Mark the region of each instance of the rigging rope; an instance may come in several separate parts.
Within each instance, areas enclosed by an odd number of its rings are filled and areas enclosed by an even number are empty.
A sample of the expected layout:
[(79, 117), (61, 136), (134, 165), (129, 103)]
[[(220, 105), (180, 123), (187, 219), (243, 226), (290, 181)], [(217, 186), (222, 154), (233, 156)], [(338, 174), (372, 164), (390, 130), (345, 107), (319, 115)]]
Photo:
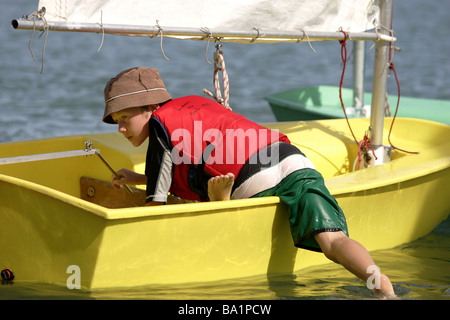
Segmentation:
[(101, 32), (102, 32), (102, 38), (101, 43), (97, 50), (97, 52), (101, 52), (100, 51), (102, 47), (103, 46), (105, 33), (104, 30), (102, 17), (103, 15), (103, 11), (101, 10), (100, 24), (99, 24)]
[[(374, 157), (377, 159), (377, 157), (371, 145), (370, 140), (367, 134), (364, 137), (359, 143), (354, 134), (348, 119), (344, 105), (342, 97), (342, 89), (347, 60), (347, 53), (346, 42), (348, 38), (348, 34), (342, 30), (338, 30), (344, 34), (344, 40), (340, 40), (339, 42), (341, 45), (341, 57), (343, 64), (343, 68), (341, 77), (340, 82), (339, 91), (339, 95), (342, 108), (349, 128), (354, 140), (358, 145), (358, 169), (360, 168), (360, 164), (362, 160), (362, 153), (368, 161), (368, 151), (371, 150)], [(396, 82), (398, 91), (398, 95), (396, 109), (391, 123), (390, 128), (388, 135), (388, 139), (390, 146), (394, 149), (407, 153), (415, 154), (419, 154), (419, 152), (413, 152), (405, 150), (399, 148), (394, 146), (391, 141), (391, 136), (392, 130), (397, 114), (399, 106), (400, 98), (400, 86), (397, 74), (392, 59), (393, 44), (391, 41), (389, 48), (389, 58), (388, 69), (393, 72)], [(388, 100), (388, 96), (386, 92), (386, 99), (385, 114), (390, 117), (390, 110)], [(393, 37), (393, 32), (391, 28), (389, 31)]]
[[(215, 95), (206, 89), (203, 89), (203, 92), (213, 98), (218, 102), (231, 111), (231, 107), (229, 105), (229, 80), (225, 65), (225, 63), (222, 50), (220, 50), (221, 44), (216, 44), (216, 50), (214, 54), (214, 65), (213, 82), (215, 91)], [(222, 96), (220, 82), (219, 77), (219, 71), (222, 71), (223, 85), (223, 99)]]
[(341, 104), (342, 109), (344, 113), (345, 117), (347, 123), (354, 140), (358, 146), (358, 159), (357, 157), (358, 165), (358, 169), (360, 169), (360, 164), (362, 160), (362, 153), (367, 162), (369, 158), (368, 153), (369, 149), (372, 150), (373, 155), (377, 160), (377, 157), (371, 145), (369, 138), (366, 133), (362, 141), (358, 142), (354, 134), (350, 124), (348, 118), (343, 101), (342, 94), (342, 89), (345, 72), (347, 60), (347, 53), (346, 42), (348, 38), (348, 34), (342, 30), (338, 30), (344, 34), (344, 40), (340, 40), (339, 42), (341, 45), (341, 57), (343, 64), (343, 68), (340, 81), (339, 90), (339, 96)]
[[(397, 114), (399, 106), (401, 93), (400, 92), (400, 85), (396, 71), (393, 62), (392, 63), (393, 57), (393, 50), (395, 50), (394, 44), (390, 41), (389, 50), (389, 61), (388, 66), (389, 70), (393, 72), (394, 74), (397, 86), (397, 102), (395, 112), (393, 117), (388, 135), (388, 139), (390, 146), (394, 149), (396, 149), (403, 152), (413, 154), (419, 154), (419, 152), (413, 151), (415, 152), (404, 150), (394, 146), (391, 141), (391, 134), (392, 130)], [(391, 15), (391, 29), (387, 29), (389, 31), (391, 36), (395, 35), (394, 34), (392, 27), (393, 27), (393, 15)], [(382, 27), (386, 29), (383, 25)]]
[(342, 94), (342, 89), (345, 72), (347, 60), (347, 54), (346, 41), (348, 37), (347, 33), (342, 30), (338, 30), (344, 34), (344, 40), (340, 40), (339, 42), (341, 45), (341, 58), (343, 63), (343, 67), (340, 81), (339, 90), (339, 96), (341, 104), (348, 126), (356, 144), (358, 144), (358, 142), (354, 134), (350, 124), (348, 118), (343, 101)]
[(42, 32), (39, 36), (39, 38), (45, 33), (43, 48), (42, 54), (41, 73), (42, 74), (43, 73), (44, 65), (44, 61), (46, 44), (48, 36), (48, 25), (47, 21), (44, 16), (46, 12), (45, 6), (39, 10), (34, 12), (25, 18), (29, 21), (29, 20), (33, 19), (33, 31), (29, 41), (29, 49), (31, 53), (33, 60), (36, 61), (33, 51), (31, 47), (32, 40), (34, 36), (36, 28), (35, 24), (36, 18), (37, 18), (43, 22), (44, 27)]
[(159, 34), (160, 38), (160, 48), (163, 56), (167, 61), (171, 61), (170, 60), (166, 55), (163, 48), (163, 37), (164, 37), (163, 33), (163, 29), (159, 24), (159, 20), (156, 20), (156, 26), (159, 30), (157, 34), (147, 36), (149, 37), (147, 38), (153, 38), (158, 36)]
[(394, 146), (391, 141), (391, 134), (392, 130), (397, 114), (399, 106), (400, 100), (400, 86), (396, 71), (393, 63), (390, 60), (389, 65), (389, 70), (393, 71), (397, 85), (398, 93), (397, 103), (395, 111), (390, 127), (388, 136), (388, 140), (390, 145), (393, 149), (396, 149), (403, 152), (413, 154), (419, 154), (419, 152), (415, 151), (408, 151)]

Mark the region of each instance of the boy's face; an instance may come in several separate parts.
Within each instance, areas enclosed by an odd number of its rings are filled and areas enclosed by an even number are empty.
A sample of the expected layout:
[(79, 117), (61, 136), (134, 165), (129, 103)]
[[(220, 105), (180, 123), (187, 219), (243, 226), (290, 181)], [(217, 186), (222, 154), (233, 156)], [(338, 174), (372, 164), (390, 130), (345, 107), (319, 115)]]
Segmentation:
[(142, 107), (134, 107), (126, 109), (111, 114), (112, 119), (118, 124), (118, 131), (124, 135), (135, 147), (139, 146), (145, 141), (149, 134), (148, 122), (152, 114), (152, 112), (145, 111)]

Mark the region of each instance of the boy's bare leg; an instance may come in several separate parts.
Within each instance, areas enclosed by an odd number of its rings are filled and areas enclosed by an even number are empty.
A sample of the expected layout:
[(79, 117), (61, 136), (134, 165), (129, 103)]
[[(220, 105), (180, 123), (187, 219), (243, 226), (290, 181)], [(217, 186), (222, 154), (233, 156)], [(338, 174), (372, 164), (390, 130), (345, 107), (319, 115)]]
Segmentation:
[[(374, 277), (369, 270), (373, 270), (375, 264), (372, 258), (365, 248), (358, 242), (348, 237), (341, 231), (337, 232), (324, 232), (317, 234), (314, 236), (326, 257), (333, 261), (342, 265), (348, 270), (359, 278), (366, 282), (370, 277)], [(379, 274), (379, 279), (375, 279), (375, 287), (371, 290), (373, 295), (388, 298), (396, 298), (391, 282), (387, 276), (383, 274)]]
[(208, 196), (211, 201), (219, 201), (230, 200), (232, 187), (234, 183), (235, 176), (231, 173), (227, 173), (229, 174), (217, 176), (212, 178), (208, 181)]

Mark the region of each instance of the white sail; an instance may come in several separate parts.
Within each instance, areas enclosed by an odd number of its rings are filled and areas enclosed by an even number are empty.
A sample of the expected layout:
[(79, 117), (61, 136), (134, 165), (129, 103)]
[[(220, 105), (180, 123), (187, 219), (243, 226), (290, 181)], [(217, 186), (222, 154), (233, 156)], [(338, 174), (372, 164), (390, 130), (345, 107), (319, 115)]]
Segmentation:
[(69, 31), (87, 31), (75, 29), (87, 29), (92, 28), (91, 32), (102, 32), (137, 35), (148, 35), (163, 32), (165, 36), (184, 38), (204, 38), (208, 36), (221, 37), (223, 41), (241, 42), (242, 39), (264, 41), (285, 41), (283, 35), (292, 34), (300, 40), (306, 37), (315, 40), (315, 33), (339, 35), (338, 30), (353, 33), (360, 33), (374, 28), (374, 18), (378, 11), (372, 0), (314, 0), (310, 1), (288, 0), (150, 0), (143, 1), (133, 0), (39, 0), (38, 10), (45, 6), (45, 22), (48, 26), (61, 25)]

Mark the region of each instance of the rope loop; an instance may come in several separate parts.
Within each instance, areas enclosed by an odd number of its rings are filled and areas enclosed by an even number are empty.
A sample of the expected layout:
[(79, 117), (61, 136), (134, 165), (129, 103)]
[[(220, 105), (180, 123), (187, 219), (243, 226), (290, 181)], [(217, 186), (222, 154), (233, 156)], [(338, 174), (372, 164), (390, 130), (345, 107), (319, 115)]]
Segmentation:
[(313, 52), (316, 53), (316, 50), (312, 47), (311, 42), (308, 35), (304, 29), (300, 29), (300, 31), (301, 31), (303, 35), (301, 39), (297, 39), (297, 43), (299, 43), (303, 41), (306, 35), (307, 41), (308, 43)]
[(257, 39), (265, 35), (260, 33), (260, 29), (259, 28), (253, 27), (253, 31), (254, 29), (257, 33), (256, 37), (254, 39), (253, 37), (251, 41), (250, 39), (250, 43), (254, 43)]
[(206, 36), (208, 40), (205, 52), (205, 58), (208, 64), (212, 64), (208, 59), (208, 53), (209, 47), (211, 40), (213, 37), (212, 33), (209, 28), (205, 27), (201, 27), (200, 30), (208, 35), (206, 35)]
[(346, 44), (346, 42), (348, 38), (348, 34), (340, 28), (338, 31), (343, 33), (344, 34), (344, 38), (343, 40), (339, 40), (339, 43), (343, 46), (347, 45)]

